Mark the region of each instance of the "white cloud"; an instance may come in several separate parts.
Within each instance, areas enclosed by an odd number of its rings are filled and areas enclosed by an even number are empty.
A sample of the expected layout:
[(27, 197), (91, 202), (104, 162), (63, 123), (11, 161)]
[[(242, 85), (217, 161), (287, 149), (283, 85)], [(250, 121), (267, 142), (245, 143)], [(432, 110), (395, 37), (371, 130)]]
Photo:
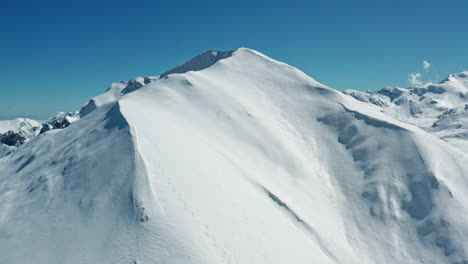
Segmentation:
[(423, 61), (423, 67), (426, 71), (427, 70), (431, 67), (431, 64), (427, 61)]
[(421, 73), (411, 73), (408, 80), (412, 88), (417, 87), (419, 87), (423, 85), (423, 81), (419, 79), (422, 77)]
[(409, 74), (408, 80), (412, 88), (417, 87), (422, 87), (432, 83), (431, 81), (427, 82), (423, 82), (423, 74), (429, 73), (428, 72), (432, 65), (427, 61), (425, 59), (423, 62), (423, 72), (421, 73), (413, 73)]

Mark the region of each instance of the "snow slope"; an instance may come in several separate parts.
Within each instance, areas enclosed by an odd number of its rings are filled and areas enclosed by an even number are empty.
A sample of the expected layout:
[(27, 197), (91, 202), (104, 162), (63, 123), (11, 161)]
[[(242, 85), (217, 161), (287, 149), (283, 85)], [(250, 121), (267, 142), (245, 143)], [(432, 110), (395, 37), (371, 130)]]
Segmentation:
[(467, 157), (447, 143), (419, 128), (396, 120), (372, 106), (320, 84), (297, 69), (252, 50), (241, 48), (203, 69), (187, 67), (182, 71), (154, 79), (124, 93), (128, 83), (122, 83), (94, 101), (82, 117), (66, 129), (48, 131), (0, 160), (0, 263), (311, 263), (467, 263), (468, 211)]
[(83, 117), (98, 108), (104, 105), (115, 102), (119, 99), (126, 94), (134, 91), (149, 83), (159, 79), (159, 76), (155, 77), (138, 77), (134, 79), (128, 81), (124, 81), (112, 83), (105, 93), (97, 96), (90, 100), (79, 112), (79, 116)]
[(9, 146), (4, 144), (0, 144), (0, 158), (4, 157), (4, 156), (8, 155), (16, 149), (17, 148), (13, 146)]

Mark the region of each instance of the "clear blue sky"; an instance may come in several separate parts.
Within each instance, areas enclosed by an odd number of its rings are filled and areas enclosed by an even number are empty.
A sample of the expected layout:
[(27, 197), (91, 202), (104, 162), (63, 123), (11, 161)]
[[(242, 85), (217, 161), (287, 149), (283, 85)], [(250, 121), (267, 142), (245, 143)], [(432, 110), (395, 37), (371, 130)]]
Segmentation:
[(78, 110), (88, 99), (103, 92), (111, 82), (147, 75), (157, 75), (185, 61), (207, 49), (228, 50), (245, 47), (254, 49), (299, 68), (320, 82), (340, 90), (349, 88), (363, 90), (392, 86), (408, 87), (408, 75), (413, 72), (422, 72), (422, 60), (428, 60), (433, 65), (423, 78), (439, 81), (449, 73), (468, 70), (468, 0), (429, 0), (293, 1), (122, 1), (42, 1), (4, 0), (1, 5), (0, 26), (0, 119), (22, 116), (44, 119), (60, 111)]

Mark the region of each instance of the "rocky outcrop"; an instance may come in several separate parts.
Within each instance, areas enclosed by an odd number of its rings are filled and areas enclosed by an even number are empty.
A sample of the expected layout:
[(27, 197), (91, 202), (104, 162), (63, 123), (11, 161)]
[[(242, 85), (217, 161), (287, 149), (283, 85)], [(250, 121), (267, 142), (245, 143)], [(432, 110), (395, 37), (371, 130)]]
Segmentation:
[(27, 138), (19, 133), (13, 132), (14, 131), (9, 131), (3, 134), (0, 134), (0, 143), (10, 146), (16, 146), (14, 147), (21, 145), (25, 142), (26, 142)]
[(62, 129), (67, 128), (70, 124), (74, 122), (80, 118), (78, 112), (70, 112), (68, 113), (60, 113), (58, 114), (54, 117), (48, 120), (47, 122), (43, 123), (41, 129), (39, 133), (40, 134), (44, 133), (50, 130), (57, 129)]

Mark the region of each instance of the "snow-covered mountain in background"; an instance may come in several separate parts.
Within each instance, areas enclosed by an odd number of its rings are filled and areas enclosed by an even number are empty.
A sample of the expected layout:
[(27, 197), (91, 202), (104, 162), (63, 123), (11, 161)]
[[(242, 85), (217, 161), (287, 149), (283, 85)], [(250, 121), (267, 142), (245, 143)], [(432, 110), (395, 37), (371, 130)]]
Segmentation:
[(0, 120), (0, 134), (4, 134), (10, 131), (17, 133), (21, 135), (27, 139), (31, 139), (35, 137), (36, 136), (38, 132), (37, 128), (41, 126), (41, 121), (34, 120), (25, 118), (16, 118), (18, 119), (10, 120)]
[(40, 121), (33, 120), (25, 118), (19, 118), (12, 120), (0, 120), (0, 158), (12, 152), (17, 146), (21, 145), (37, 136), (39, 132), (40, 126)]
[(66, 128), (72, 123), (80, 119), (80, 115), (78, 111), (74, 112), (60, 112), (58, 113), (54, 116), (48, 119), (46, 122), (42, 123), (41, 128), (39, 134), (41, 134), (54, 129), (62, 129)]
[(77, 121), (80, 117), (78, 112), (74, 112), (64, 113), (62, 112), (44, 122), (25, 118), (19, 118), (12, 120), (0, 120), (0, 158), (10, 153), (18, 147), (26, 143), (41, 134), (49, 130), (56, 129), (62, 129), (68, 127), (73, 122)]
[(411, 88), (407, 89), (403, 88), (384, 88), (378, 91), (366, 91), (346, 90), (345, 93), (363, 102), (369, 103), (389, 115), (404, 122), (412, 124), (434, 134), (464, 151), (468, 151), (468, 109), (468, 71), (456, 74), (451, 74), (443, 81), (437, 84), (428, 84), (422, 87)]
[[(92, 99), (66, 128), (46, 131), (0, 160), (0, 263), (207, 263), (439, 263), (468, 264), (468, 156), (434, 135), (407, 122), (406, 117), (418, 116), (401, 111), (401, 116), (387, 112), (398, 104), (378, 93), (353, 93), (354, 97), (362, 96), (361, 101), (379, 100), (385, 105), (367, 104), (319, 83), (299, 70), (252, 50), (243, 48), (230, 52), (209, 51), (158, 77), (140, 77), (130, 81), (112, 84), (106, 93)], [(450, 101), (437, 103), (451, 109), (463, 99), (450, 90)], [(418, 125), (444, 120), (434, 115)], [(406, 95), (409, 112), (413, 94)], [(425, 95), (442, 95), (427, 88)], [(424, 98), (417, 103), (426, 107)], [(443, 83), (434, 87), (448, 87)]]

